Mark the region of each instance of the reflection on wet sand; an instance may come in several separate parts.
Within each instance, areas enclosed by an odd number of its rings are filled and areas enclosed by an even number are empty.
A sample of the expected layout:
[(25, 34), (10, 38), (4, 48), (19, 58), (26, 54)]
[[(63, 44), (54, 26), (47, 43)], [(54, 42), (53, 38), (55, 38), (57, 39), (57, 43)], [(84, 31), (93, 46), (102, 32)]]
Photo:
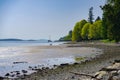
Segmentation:
[[(32, 73), (36, 69), (42, 69), (43, 67), (47, 67), (52, 68), (56, 65), (67, 64), (71, 64), (75, 63), (78, 60), (80, 62), (79, 58), (85, 58), (80, 61), (88, 59), (93, 58), (97, 55), (100, 55), (102, 53), (100, 49), (93, 48), (87, 47), (68, 47), (60, 45), (61, 46), (37, 46), (21, 47), (1, 47), (0, 50), (0, 56), (3, 56), (1, 57), (0, 58), (0, 76), (13, 77), (17, 77), (21, 75), (25, 74), (27, 75)], [(10, 74), (14, 74), (14, 76), (12, 75)], [(77, 57), (77, 60), (76, 59)]]

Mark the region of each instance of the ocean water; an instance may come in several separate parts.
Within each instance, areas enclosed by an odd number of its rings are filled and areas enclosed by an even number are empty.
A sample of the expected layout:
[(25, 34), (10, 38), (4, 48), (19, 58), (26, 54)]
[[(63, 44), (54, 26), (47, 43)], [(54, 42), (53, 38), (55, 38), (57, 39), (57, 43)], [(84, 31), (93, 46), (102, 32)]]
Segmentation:
[(0, 47), (6, 47), (19, 46), (40, 46), (53, 44), (51, 45), (57, 45), (65, 43), (66, 42), (54, 42), (40, 41), (0, 41)]

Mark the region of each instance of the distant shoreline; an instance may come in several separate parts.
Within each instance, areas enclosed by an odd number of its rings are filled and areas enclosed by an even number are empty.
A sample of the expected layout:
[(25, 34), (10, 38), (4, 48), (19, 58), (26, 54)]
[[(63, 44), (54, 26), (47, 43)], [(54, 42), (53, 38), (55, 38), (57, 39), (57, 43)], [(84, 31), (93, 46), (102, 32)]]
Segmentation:
[(10, 38), (6, 39), (0, 39), (0, 41), (44, 41), (49, 42), (49, 40), (45, 39), (41, 39), (37, 40), (31, 39), (26, 40), (13, 38)]

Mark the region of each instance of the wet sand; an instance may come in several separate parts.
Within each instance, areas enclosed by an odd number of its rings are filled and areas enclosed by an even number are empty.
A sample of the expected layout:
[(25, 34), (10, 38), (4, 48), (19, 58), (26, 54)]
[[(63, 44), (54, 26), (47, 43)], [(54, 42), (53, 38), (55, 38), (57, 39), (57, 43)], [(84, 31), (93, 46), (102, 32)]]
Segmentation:
[(76, 48), (83, 47), (87, 47), (98, 48), (103, 50), (104, 54), (102, 54), (91, 60), (88, 60), (79, 64), (78, 63), (70, 64), (71, 65), (67, 64), (64, 64), (60, 66), (59, 66), (55, 69), (51, 69), (47, 68), (40, 70), (42, 69), (38, 69), (37, 72), (34, 73), (30, 75), (26, 75), (22, 76), (19, 78), (16, 79), (18, 80), (22, 80), (20, 79), (25, 80), (79, 80), (77, 79), (81, 76), (76, 76), (76, 75), (69, 73), (72, 72), (76, 72), (80, 73), (93, 74), (101, 69), (101, 68), (106, 67), (110, 65), (111, 65), (112, 62), (114, 62), (114, 60), (120, 59), (120, 45), (118, 44), (109, 44), (93, 43), (80, 43), (78, 44), (66, 44), (61, 46), (63, 47)]
[(56, 68), (56, 67), (61, 65), (62, 64), (72, 64), (76, 62), (79, 62), (91, 59), (98, 55), (102, 54), (102, 51), (99, 49), (87, 47), (69, 47), (66, 45), (61, 45), (57, 46), (32, 46), (16, 47), (1, 47), (0, 50), (0, 76), (3, 77), (13, 79), (22, 75), (30, 75), (32, 73), (36, 72), (37, 70), (41, 70), (43, 68)]

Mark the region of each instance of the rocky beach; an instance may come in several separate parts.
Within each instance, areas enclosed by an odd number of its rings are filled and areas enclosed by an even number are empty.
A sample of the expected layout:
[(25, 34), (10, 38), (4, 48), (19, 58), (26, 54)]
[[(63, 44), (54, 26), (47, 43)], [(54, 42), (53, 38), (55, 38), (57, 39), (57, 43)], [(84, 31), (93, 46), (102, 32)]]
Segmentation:
[[(18, 77), (19, 78), (15, 78), (12, 80), (16, 79), (14, 80), (98, 80), (96, 79), (101, 80), (119, 80), (120, 78), (120, 73), (119, 73), (120, 71), (120, 66), (119, 62), (120, 58), (120, 46), (119, 44), (111, 43), (94, 43), (88, 42), (90, 43), (80, 42), (81, 43), (73, 44), (64, 44), (59, 46), (59, 47), (62, 46), (61, 48), (65, 47), (70, 48), (69, 52), (72, 48), (77, 48), (79, 51), (79, 48), (84, 47), (95, 48), (100, 49), (102, 50), (103, 54), (101, 54), (92, 58), (90, 58), (80, 62), (80, 63), (75, 62), (70, 64), (69, 63), (65, 63), (58, 65), (54, 65), (53, 67), (55, 68), (43, 67), (40, 69), (36, 67), (38, 66), (34, 67), (35, 68), (29, 66), (29, 68), (34, 70), (35, 72), (29, 75), (27, 75), (27, 71), (26, 70), (22, 70), (23, 74), (24, 73), (23, 75)], [(101, 75), (100, 71), (104, 72), (105, 73), (104, 71), (109, 70), (111, 70), (110, 66), (115, 66), (117, 64), (117, 67), (113, 67), (112, 69), (117, 69), (118, 71), (118, 72), (114, 73), (119, 75), (116, 75), (110, 79), (108, 78), (110, 77), (112, 77), (107, 74), (106, 73), (107, 77), (106, 78), (106, 75), (104, 79), (104, 75), (98, 78), (98, 72), (100, 76)], [(8, 78), (4, 78), (4, 80), (9, 80)], [(97, 54), (102, 51), (98, 51), (96, 52)], [(82, 60), (82, 58), (78, 58), (78, 60)], [(52, 45), (51, 47), (55, 49), (54, 45), (53, 47)], [(19, 72), (16, 72), (16, 74), (19, 74)], [(47, 48), (51, 48), (49, 47), (44, 47)], [(92, 50), (93, 52), (95, 51), (93, 50)], [(115, 65), (113, 65), (114, 63)], [(115, 72), (114, 70), (113, 72)], [(97, 74), (97, 78), (96, 76)]]
[(54, 70), (61, 66), (63, 66), (77, 64), (84, 62), (87, 60), (90, 60), (96, 57), (97, 56), (101, 55), (103, 53), (101, 49), (89, 47), (69, 47), (69, 45), (63, 44), (61, 45), (56, 45), (36, 46), (27, 46), (9, 47), (1, 47), (0, 50), (0, 75), (2, 80), (2, 78), (7, 79), (19, 79), (23, 78), (28, 75), (35, 74), (33, 73), (39, 72), (39, 70), (44, 72), (44, 69), (46, 72), (46, 68), (48, 70)]

